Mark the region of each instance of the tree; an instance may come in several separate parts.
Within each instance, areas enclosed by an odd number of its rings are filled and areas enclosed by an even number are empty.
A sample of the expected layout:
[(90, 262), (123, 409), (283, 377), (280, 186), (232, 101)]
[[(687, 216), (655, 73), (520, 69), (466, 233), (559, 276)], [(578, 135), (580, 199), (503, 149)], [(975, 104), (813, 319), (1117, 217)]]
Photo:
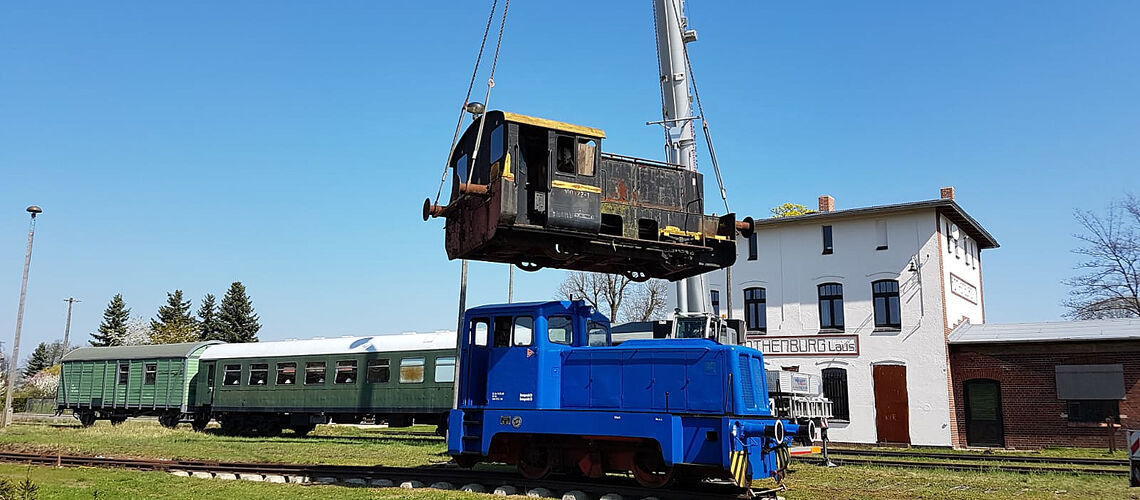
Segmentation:
[(632, 281), (628, 278), (621, 275), (601, 273), (570, 271), (560, 286), (558, 293), (562, 298), (569, 300), (582, 299), (592, 306), (600, 310), (609, 309), (607, 317), (612, 319), (617, 318), (627, 288)]
[(161, 326), (166, 326), (181, 330), (186, 326), (193, 326), (194, 320), (191, 314), (191, 301), (187, 300), (183, 302), (183, 292), (180, 290), (176, 290), (172, 293), (168, 292), (168, 300), (166, 304), (159, 307), (156, 318), (151, 320), (151, 329), (157, 331)]
[(225, 341), (234, 343), (251, 342), (259, 341), (256, 336), (260, 328), (259, 317), (254, 311), (252, 303), (246, 292), (244, 285), (240, 282), (233, 282), (223, 297), (218, 314), (218, 318)]
[(26, 362), (24, 377), (31, 377), (40, 371), (57, 363), (63, 354), (63, 346), (61, 340), (49, 343), (40, 342)]
[(199, 340), (203, 341), (212, 340), (224, 340), (225, 336), (219, 320), (215, 297), (213, 294), (206, 294), (197, 313)]
[(1074, 235), (1083, 245), (1072, 251), (1083, 258), (1076, 268), (1083, 273), (1063, 282), (1071, 287), (1069, 299), (1063, 303), (1069, 310), (1064, 316), (1074, 319), (1091, 319), (1133, 317), (1140, 317), (1140, 199), (1130, 194), (1123, 201), (1111, 203), (1105, 214), (1099, 215), (1090, 211), (1079, 210), (1075, 212), (1075, 218), (1085, 232)]
[(773, 218), (785, 217), (815, 213), (816, 211), (809, 208), (803, 205), (795, 203), (785, 203), (770, 209)]
[(153, 331), (150, 327), (148, 320), (141, 316), (137, 316), (128, 320), (127, 327), (127, 332), (122, 339), (122, 345), (130, 346), (150, 344)]
[(623, 302), (622, 319), (625, 322), (649, 321), (660, 315), (665, 309), (668, 291), (668, 283), (663, 280), (653, 279), (634, 287), (628, 295), (627, 300)]
[(189, 323), (172, 323), (170, 324), (160, 324), (156, 327), (150, 329), (149, 340), (150, 344), (169, 344), (176, 343), (195, 342), (199, 340), (199, 332), (196, 325)]
[(91, 346), (102, 347), (123, 345), (123, 339), (127, 334), (127, 325), (130, 315), (130, 310), (126, 306), (121, 294), (115, 294), (109, 303), (103, 314), (103, 320), (98, 328), (98, 333), (91, 333)]

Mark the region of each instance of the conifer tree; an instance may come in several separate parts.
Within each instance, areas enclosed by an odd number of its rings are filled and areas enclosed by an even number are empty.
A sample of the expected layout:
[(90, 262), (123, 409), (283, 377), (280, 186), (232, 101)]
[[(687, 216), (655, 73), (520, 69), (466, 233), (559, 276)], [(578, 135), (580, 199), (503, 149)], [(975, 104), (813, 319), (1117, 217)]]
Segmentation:
[(103, 320), (98, 328), (98, 333), (91, 333), (91, 346), (102, 347), (123, 345), (123, 340), (127, 333), (127, 323), (130, 317), (130, 310), (126, 306), (121, 294), (116, 294), (109, 303), (103, 314)]
[(58, 342), (47, 343), (41, 342), (32, 353), (27, 362), (24, 373), (24, 377), (30, 377), (38, 372), (55, 364), (62, 355), (63, 346), (62, 342)]
[(191, 314), (191, 300), (183, 301), (183, 292), (180, 290), (176, 290), (172, 293), (168, 292), (168, 300), (166, 304), (159, 307), (156, 318), (151, 320), (150, 326), (152, 330), (160, 330), (163, 326), (170, 327), (174, 327), (193, 326), (194, 320)]
[(212, 294), (206, 294), (197, 313), (198, 324), (199, 340), (203, 341), (212, 340), (225, 340), (225, 336), (222, 330), (219, 320), (215, 296)]
[(218, 316), (224, 338), (229, 343), (258, 342), (256, 335), (260, 328), (259, 317), (254, 311), (251, 300), (247, 295), (244, 285), (240, 282), (233, 282), (222, 299)]

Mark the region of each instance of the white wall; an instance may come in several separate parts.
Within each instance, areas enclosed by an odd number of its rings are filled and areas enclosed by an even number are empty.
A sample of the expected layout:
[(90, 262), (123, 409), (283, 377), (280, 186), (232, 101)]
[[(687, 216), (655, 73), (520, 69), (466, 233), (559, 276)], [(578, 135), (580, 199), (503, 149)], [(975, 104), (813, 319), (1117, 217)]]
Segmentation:
[[(881, 363), (906, 365), (910, 412), (909, 423), (912, 444), (950, 446), (948, 378), (939, 263), (938, 218), (933, 208), (909, 212), (857, 218), (825, 217), (758, 227), (758, 261), (748, 261), (748, 240), (739, 240), (739, 259), (733, 269), (733, 318), (744, 318), (744, 289), (755, 286), (766, 287), (768, 337), (820, 334), (817, 293), (817, 285), (828, 282), (844, 284), (845, 334), (858, 334), (860, 350), (859, 356), (766, 356), (769, 367), (798, 366), (800, 371), (819, 374), (823, 368), (836, 367), (847, 369), (851, 423), (835, 423), (829, 435), (834, 441), (872, 443), (877, 440), (871, 366)], [(882, 279), (899, 280), (902, 331), (875, 331), (871, 282)], [(721, 290), (722, 315), (727, 313), (724, 271), (707, 274), (711, 289)], [(822, 255), (821, 225), (833, 226), (834, 254)], [(888, 249), (877, 250), (876, 220), (887, 223)], [(967, 269), (953, 268), (955, 274), (966, 278)]]

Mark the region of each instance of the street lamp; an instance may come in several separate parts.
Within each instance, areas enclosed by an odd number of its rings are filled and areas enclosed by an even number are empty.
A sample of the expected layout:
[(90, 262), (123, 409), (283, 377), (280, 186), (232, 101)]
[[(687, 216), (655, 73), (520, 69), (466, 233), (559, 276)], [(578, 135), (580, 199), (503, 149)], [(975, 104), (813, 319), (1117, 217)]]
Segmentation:
[(12, 355), (9, 361), (6, 385), (6, 394), (3, 418), (3, 426), (7, 426), (11, 423), (12, 411), (12, 400), (14, 383), (18, 362), (19, 346), (24, 308), (34, 233), (36, 216), (43, 212), (39, 206), (31, 205), (25, 210), (31, 215), (22, 280)]

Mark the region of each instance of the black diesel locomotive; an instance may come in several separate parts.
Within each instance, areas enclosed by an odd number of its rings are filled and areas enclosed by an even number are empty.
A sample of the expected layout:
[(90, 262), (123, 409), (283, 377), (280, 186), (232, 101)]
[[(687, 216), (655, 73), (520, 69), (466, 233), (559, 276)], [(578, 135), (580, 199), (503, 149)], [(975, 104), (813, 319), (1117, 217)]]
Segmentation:
[(752, 230), (751, 219), (737, 222), (734, 215), (704, 216), (702, 175), (677, 165), (601, 152), (603, 130), (500, 111), (490, 111), (478, 116), (458, 141), (451, 155), (452, 181), (450, 199), (446, 207), (425, 200), (423, 218), (446, 217), (446, 250), (449, 258), (509, 263), (531, 272), (545, 267), (626, 275), (638, 282), (652, 278), (682, 279), (732, 265), (735, 260), (735, 235), (738, 230), (747, 236)]

